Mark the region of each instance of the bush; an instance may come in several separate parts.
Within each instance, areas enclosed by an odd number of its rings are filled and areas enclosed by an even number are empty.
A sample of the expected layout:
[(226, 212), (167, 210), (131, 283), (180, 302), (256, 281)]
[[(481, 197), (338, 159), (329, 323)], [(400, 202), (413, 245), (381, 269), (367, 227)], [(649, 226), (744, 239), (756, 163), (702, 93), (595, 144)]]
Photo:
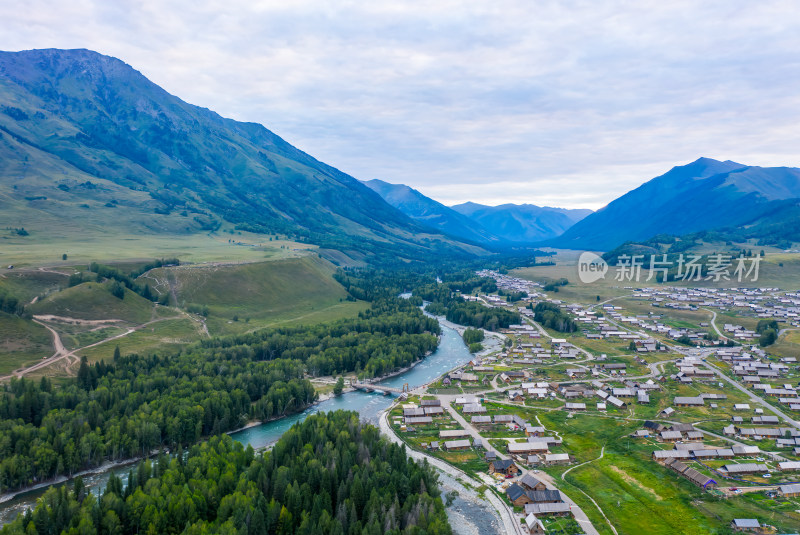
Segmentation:
[(481, 329), (477, 329), (469, 328), (464, 331), (462, 338), (466, 344), (469, 345), (480, 342), (484, 340), (484, 331)]

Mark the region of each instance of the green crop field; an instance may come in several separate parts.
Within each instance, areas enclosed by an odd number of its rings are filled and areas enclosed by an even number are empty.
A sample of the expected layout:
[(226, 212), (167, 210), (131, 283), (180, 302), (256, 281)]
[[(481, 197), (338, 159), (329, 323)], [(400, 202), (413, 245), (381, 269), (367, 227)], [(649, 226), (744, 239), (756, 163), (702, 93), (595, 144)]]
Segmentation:
[[(570, 471), (566, 476), (563, 489), (581, 505), (601, 532), (606, 524), (602, 519), (596, 520), (591, 511), (596, 509), (590, 502), (587, 506), (577, 499), (581, 495), (576, 488), (588, 493), (598, 504), (620, 534), (646, 533), (661, 534), (702, 534), (718, 532), (723, 533), (732, 519), (758, 517), (784, 529), (796, 528), (800, 523), (800, 515), (789, 506), (785, 505), (774, 509), (764, 502), (763, 496), (745, 496), (723, 499), (702, 492), (686, 480), (651, 460), (652, 447), (627, 436), (642, 423), (637, 421), (622, 421), (586, 414), (579, 414), (570, 419), (562, 412), (541, 412), (538, 417), (548, 429), (554, 429), (563, 437), (566, 449), (581, 462), (593, 461)], [(560, 475), (565, 469), (547, 469), (562, 483)], [(603, 459), (597, 460), (604, 445), (605, 451)]]

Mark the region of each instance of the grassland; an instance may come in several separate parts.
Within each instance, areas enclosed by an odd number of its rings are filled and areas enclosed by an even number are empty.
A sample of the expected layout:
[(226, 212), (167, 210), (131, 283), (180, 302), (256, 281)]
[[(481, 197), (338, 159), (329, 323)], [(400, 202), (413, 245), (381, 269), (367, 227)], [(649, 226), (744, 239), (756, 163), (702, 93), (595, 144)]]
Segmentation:
[(34, 361), (53, 354), (53, 349), (51, 335), (44, 327), (34, 322), (23, 319), (19, 317), (0, 312), (0, 375), (4, 375), (25, 365), (30, 364)]
[(106, 342), (78, 352), (78, 356), (86, 356), (91, 363), (103, 359), (110, 361), (113, 355), (115, 347), (119, 346), (121, 354), (125, 355), (133, 353), (142, 354), (156, 353), (167, 354), (180, 351), (185, 346), (199, 339), (201, 335), (199, 324), (191, 319), (186, 317), (167, 319), (153, 323), (124, 337)]
[[(570, 282), (567, 286), (559, 288), (559, 292), (551, 295), (554, 298), (572, 302), (592, 303), (597, 301), (597, 296), (603, 301), (632, 293), (632, 288), (659, 285), (654, 281), (646, 282), (647, 270), (643, 268), (640, 281), (615, 281), (615, 270), (612, 266), (604, 278), (590, 284), (584, 284), (578, 279), (577, 258), (581, 251), (570, 251), (558, 250), (554, 259), (556, 266), (537, 266), (513, 270), (510, 275), (539, 282), (551, 282), (564, 278)], [(757, 285), (792, 290), (800, 289), (800, 254), (779, 252), (778, 250), (766, 248), (766, 255), (760, 264)], [(742, 285), (734, 279), (723, 283), (715, 283), (704, 281), (692, 282), (672, 281), (664, 286), (719, 286), (734, 287)]]
[(208, 308), (207, 326), (211, 334), (242, 332), (270, 325), (303, 322), (317, 322), (352, 315), (364, 309), (364, 304), (347, 302), (345, 289), (332, 278), (334, 268), (330, 263), (312, 256), (306, 257), (235, 265), (185, 266), (155, 269), (143, 276), (159, 292), (169, 292), (172, 298), (179, 306), (202, 305)]
[(27, 307), (27, 311), (35, 315), (49, 315), (86, 320), (104, 320), (115, 319), (134, 324), (142, 324), (153, 318), (155, 304), (126, 289), (124, 299), (119, 299), (111, 294), (106, 283), (87, 282), (52, 294), (34, 304)]
[[(69, 268), (77, 264), (87, 264), (93, 261), (100, 261), (108, 263), (142, 259), (165, 258), (180, 258), (182, 262), (192, 263), (215, 262), (249, 262), (296, 257), (304, 254), (315, 246), (237, 231), (233, 234), (224, 232), (181, 234), (124, 234), (99, 232), (78, 232), (73, 229), (57, 230), (40, 233), (34, 231), (28, 236), (0, 235), (0, 263), (5, 273), (12, 273), (6, 269), (8, 265), (14, 265), (15, 269), (46, 266), (52, 268)], [(69, 255), (66, 261), (62, 260), (62, 254)]]
[[(115, 297), (109, 292), (109, 283), (87, 282), (67, 288), (67, 276), (86, 267), (70, 262), (57, 266), (6, 270), (0, 278), (0, 286), (27, 303), (26, 313), (39, 316), (56, 316), (45, 321), (57, 331), (66, 350), (87, 348), (78, 353), (94, 360), (110, 357), (118, 344), (123, 353), (172, 352), (208, 335), (244, 332), (268, 326), (315, 323), (353, 316), (367, 308), (367, 303), (348, 301), (346, 291), (332, 277), (335, 266), (306, 251), (290, 249), (285, 243), (283, 248), (269, 248), (275, 255), (268, 261), (263, 250), (254, 256), (254, 247), (234, 246), (259, 261), (214, 262), (151, 270), (140, 279), (161, 292), (170, 292), (171, 307), (158, 306), (127, 289), (123, 300)], [(13, 370), (52, 354), (54, 350), (50, 335), (46, 329), (31, 320), (4, 315), (0, 320), (0, 372)], [(112, 263), (126, 273), (140, 267), (146, 261), (129, 256)], [(207, 309), (207, 317), (186, 312), (188, 304)], [(214, 257), (213, 252), (207, 247), (199, 253), (204, 260)], [(225, 243), (220, 246), (220, 255), (230, 245)]]

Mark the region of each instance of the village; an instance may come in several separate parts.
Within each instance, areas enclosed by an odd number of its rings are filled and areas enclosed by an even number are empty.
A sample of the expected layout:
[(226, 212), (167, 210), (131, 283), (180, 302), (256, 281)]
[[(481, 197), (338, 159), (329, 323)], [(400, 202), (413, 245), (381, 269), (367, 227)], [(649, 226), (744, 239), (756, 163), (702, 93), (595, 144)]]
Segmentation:
[[(759, 345), (759, 322), (775, 320), (786, 330), (799, 327), (800, 295), (775, 288), (754, 289), (683, 288), (679, 287), (629, 288), (629, 297), (587, 304), (563, 302), (540, 283), (483, 270), (477, 274), (494, 278), (500, 293), (464, 296), (492, 307), (505, 307), (519, 312), (522, 322), (486, 335), (498, 338), (503, 350), (478, 353), (470, 363), (447, 374), (423, 391), (405, 395), (390, 413), (391, 424), (408, 445), (443, 460), (483, 483), (483, 491), (496, 493), (519, 519), (520, 533), (577, 532), (596, 533), (584, 510), (595, 506), (605, 518), (609, 508), (590, 497), (577, 474), (601, 462), (609, 444), (626, 444), (628, 454), (615, 453), (618, 462), (605, 470), (625, 480), (640, 469), (686, 494), (720, 503), (731, 530), (755, 533), (776, 533), (764, 520), (775, 507), (786, 512), (787, 524), (800, 527), (800, 423), (797, 357), (779, 354)], [(554, 305), (577, 324), (575, 331), (559, 332), (536, 321), (535, 305), (542, 302)], [(763, 497), (763, 515), (752, 514), (755, 496)], [(501, 293), (526, 296), (512, 303)]]

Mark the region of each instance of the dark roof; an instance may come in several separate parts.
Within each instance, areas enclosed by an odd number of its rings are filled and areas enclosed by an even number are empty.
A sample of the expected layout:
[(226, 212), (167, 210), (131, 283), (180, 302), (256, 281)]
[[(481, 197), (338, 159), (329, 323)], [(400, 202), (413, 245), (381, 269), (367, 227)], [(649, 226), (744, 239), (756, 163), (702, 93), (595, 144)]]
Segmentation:
[(534, 503), (541, 502), (547, 502), (554, 501), (558, 502), (562, 500), (559, 490), (543, 490), (541, 491), (527, 491), (527, 494), (531, 499)]
[(540, 481), (529, 473), (527, 473), (520, 478), (519, 483), (525, 485), (530, 488), (533, 488), (542, 483)]
[(493, 465), (494, 469), (499, 470), (504, 470), (515, 464), (512, 460), (495, 460), (494, 462), (493, 460)]
[(510, 501), (513, 502), (522, 496), (526, 492), (523, 488), (516, 484), (511, 484), (506, 490), (507, 496)]

